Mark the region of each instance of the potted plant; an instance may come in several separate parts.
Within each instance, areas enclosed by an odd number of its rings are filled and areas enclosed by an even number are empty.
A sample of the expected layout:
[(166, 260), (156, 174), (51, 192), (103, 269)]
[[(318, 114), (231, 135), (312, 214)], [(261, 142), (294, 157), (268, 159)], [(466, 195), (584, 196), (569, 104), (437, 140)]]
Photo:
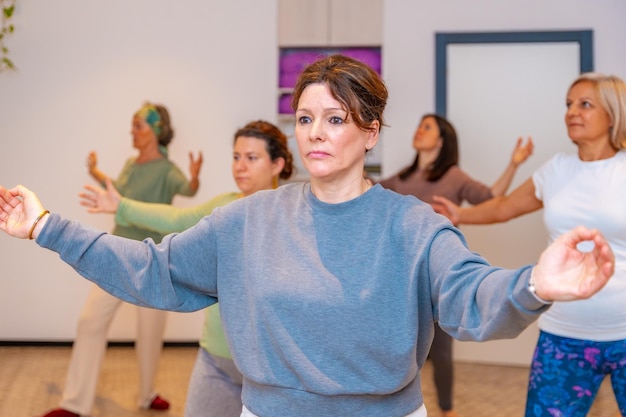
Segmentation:
[(0, 43), (0, 72), (7, 70), (15, 70), (16, 68), (14, 64), (8, 55), (9, 50), (5, 43), (6, 37), (14, 32), (14, 26), (12, 23), (12, 18), (15, 8), (15, 0), (0, 0), (0, 6), (2, 10), (1, 18)]

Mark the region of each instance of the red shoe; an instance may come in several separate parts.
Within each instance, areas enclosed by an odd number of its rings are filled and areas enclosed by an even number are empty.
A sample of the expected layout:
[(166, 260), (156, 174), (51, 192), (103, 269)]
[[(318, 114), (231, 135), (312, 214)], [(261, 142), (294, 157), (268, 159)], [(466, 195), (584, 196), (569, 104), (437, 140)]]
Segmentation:
[(40, 417), (80, 417), (80, 415), (60, 408), (58, 409), (54, 409), (50, 411), (42, 416)]
[[(154, 410), (168, 410), (170, 406), (170, 403), (166, 400), (157, 395), (152, 401), (149, 407), (149, 409)], [(77, 414), (76, 417), (80, 417)]]

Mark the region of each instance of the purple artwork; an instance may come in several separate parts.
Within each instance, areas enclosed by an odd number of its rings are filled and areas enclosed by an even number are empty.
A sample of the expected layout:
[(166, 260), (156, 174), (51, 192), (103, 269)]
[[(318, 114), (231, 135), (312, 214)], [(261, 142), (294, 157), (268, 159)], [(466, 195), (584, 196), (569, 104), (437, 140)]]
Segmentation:
[[(381, 49), (378, 47), (356, 47), (352, 48), (284, 48), (280, 50), (279, 65), (279, 88), (289, 89), (294, 87), (300, 74), (304, 68), (322, 57), (334, 54), (342, 54), (358, 60), (368, 65), (379, 74), (381, 74)], [(292, 94), (286, 93), (280, 95), (278, 104), (279, 114), (293, 114), (290, 104)]]

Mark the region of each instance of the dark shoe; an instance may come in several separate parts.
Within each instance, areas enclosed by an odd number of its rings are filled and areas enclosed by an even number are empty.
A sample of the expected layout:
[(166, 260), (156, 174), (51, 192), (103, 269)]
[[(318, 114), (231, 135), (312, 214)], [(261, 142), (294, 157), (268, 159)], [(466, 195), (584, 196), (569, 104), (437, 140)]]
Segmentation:
[(154, 410), (168, 410), (170, 406), (170, 403), (166, 400), (157, 395), (150, 404), (149, 409)]
[(42, 416), (40, 417), (80, 417), (80, 415), (76, 413), (75, 413), (62, 409), (58, 408), (60, 409), (55, 409), (50, 411)]

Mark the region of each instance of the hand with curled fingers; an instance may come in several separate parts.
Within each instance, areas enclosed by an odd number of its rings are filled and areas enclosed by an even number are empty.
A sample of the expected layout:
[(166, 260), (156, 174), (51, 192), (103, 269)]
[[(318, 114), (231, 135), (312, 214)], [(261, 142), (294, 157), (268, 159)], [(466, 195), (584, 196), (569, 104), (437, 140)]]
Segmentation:
[(47, 220), (49, 212), (44, 209), (39, 199), (34, 192), (21, 185), (8, 189), (0, 185), (0, 229), (11, 236), (24, 239), (28, 238), (33, 239), (37, 236)]
[[(597, 230), (580, 226), (560, 236), (542, 253), (537, 264), (533, 269), (532, 278), (536, 295), (542, 299), (549, 301), (570, 301), (589, 298), (603, 288), (613, 274), (615, 266), (615, 258), (612, 250), (606, 238)], [(593, 248), (588, 251), (582, 251), (577, 245), (582, 242), (592, 242)]]

